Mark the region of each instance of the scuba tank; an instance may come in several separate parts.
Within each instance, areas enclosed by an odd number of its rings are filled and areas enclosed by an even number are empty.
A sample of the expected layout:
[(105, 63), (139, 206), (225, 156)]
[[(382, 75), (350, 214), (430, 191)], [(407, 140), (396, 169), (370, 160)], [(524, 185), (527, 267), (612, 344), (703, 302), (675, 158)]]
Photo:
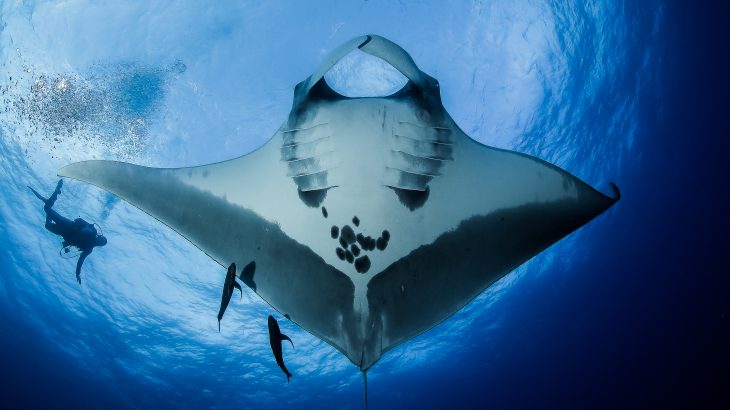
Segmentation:
[[(70, 259), (75, 258), (81, 254), (84, 251), (76, 245), (69, 244), (64, 240), (62, 243), (61, 249), (59, 251), (60, 256), (65, 259)], [(100, 225), (96, 223), (89, 224), (81, 219), (85, 223), (94, 227), (97, 237), (103, 235), (102, 229)]]

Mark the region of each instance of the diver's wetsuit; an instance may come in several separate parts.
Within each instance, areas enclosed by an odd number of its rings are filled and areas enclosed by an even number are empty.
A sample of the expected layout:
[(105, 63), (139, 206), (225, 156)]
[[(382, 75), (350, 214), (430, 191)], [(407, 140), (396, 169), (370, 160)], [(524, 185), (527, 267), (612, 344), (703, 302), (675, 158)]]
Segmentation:
[(76, 274), (77, 280), (80, 284), (80, 269), (86, 257), (92, 252), (97, 234), (95, 227), (82, 219), (78, 218), (72, 221), (62, 216), (52, 209), (46, 210), (46, 229), (53, 233), (63, 237), (63, 247), (72, 245), (78, 247), (82, 252), (79, 257), (76, 268)]
[[(60, 180), (55, 190), (49, 199), (44, 199), (33, 189), (35, 195), (45, 202), (44, 209), (46, 216), (45, 228), (49, 231), (55, 234), (63, 237), (63, 246), (74, 246), (80, 249), (82, 252), (79, 257), (76, 268), (76, 277), (78, 282), (81, 283), (80, 276), (80, 270), (83, 263), (86, 258), (92, 251), (95, 246), (102, 246), (106, 243), (106, 239), (98, 235), (95, 227), (91, 224), (80, 218), (78, 218), (72, 221), (62, 216), (52, 208), (59, 195), (62, 184)], [(99, 238), (103, 238), (103, 243), (100, 243)]]

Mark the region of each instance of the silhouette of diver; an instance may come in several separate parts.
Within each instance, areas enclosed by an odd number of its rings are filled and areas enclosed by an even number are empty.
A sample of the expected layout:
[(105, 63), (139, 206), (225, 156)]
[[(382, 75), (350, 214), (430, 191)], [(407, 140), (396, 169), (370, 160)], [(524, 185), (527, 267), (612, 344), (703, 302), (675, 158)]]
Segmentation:
[(107, 240), (103, 235), (99, 234), (93, 224), (92, 225), (79, 217), (72, 221), (62, 216), (52, 208), (61, 192), (63, 181), (60, 179), (52, 195), (47, 199), (43, 198), (39, 193), (29, 186), (28, 187), (39, 199), (45, 203), (43, 208), (46, 213), (45, 229), (55, 234), (63, 237), (63, 247), (74, 246), (81, 250), (75, 272), (78, 283), (81, 284), (80, 273), (81, 266), (86, 258), (96, 246), (103, 246), (107, 244)]

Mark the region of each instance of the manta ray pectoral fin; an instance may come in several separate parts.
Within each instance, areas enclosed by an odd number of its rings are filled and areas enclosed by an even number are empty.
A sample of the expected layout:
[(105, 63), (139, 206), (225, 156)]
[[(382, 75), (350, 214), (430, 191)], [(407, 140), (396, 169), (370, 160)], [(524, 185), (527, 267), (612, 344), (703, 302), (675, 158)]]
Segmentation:
[(175, 229), (176, 227), (171, 219), (183, 217), (186, 209), (182, 202), (190, 195), (191, 186), (185, 186), (178, 169), (158, 169), (114, 161), (95, 160), (74, 163), (61, 168), (58, 173), (59, 176), (72, 178), (89, 183), (112, 193), (118, 196)]
[(287, 335), (283, 334), (281, 334), (281, 340), (287, 340), (291, 343), (293, 348), (294, 348), (294, 345), (292, 340)]
[(614, 194), (613, 198), (614, 202), (619, 201), (621, 198), (621, 193), (619, 188), (615, 183), (611, 182), (610, 185)]

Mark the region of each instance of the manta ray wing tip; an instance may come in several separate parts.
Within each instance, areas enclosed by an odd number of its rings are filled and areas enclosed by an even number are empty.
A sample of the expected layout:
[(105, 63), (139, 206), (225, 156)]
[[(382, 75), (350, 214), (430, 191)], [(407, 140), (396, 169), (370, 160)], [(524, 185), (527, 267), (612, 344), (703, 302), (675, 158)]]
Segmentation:
[(613, 192), (613, 198), (615, 202), (619, 201), (621, 198), (621, 193), (619, 188), (614, 182), (610, 182), (610, 185)]

